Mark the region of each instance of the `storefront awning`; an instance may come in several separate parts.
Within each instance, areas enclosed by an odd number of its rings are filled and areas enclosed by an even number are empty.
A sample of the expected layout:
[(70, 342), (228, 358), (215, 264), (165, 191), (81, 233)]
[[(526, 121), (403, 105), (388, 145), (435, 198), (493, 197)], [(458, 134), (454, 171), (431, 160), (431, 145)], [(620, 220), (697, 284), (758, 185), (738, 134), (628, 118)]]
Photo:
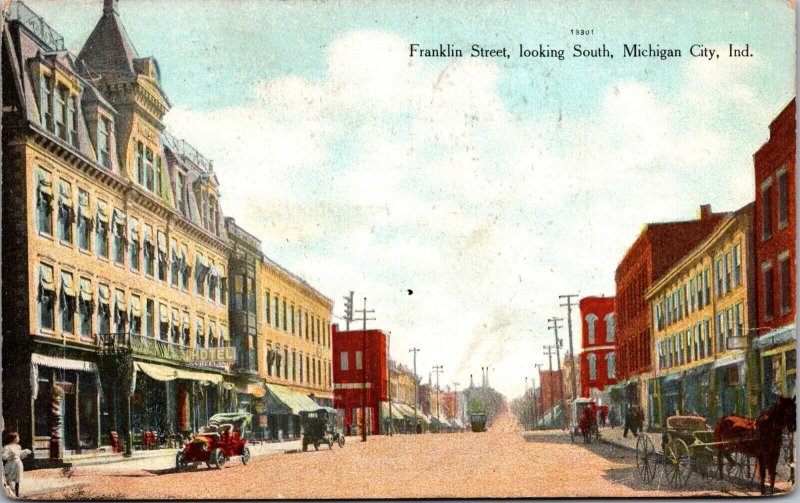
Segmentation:
[(755, 348), (760, 350), (767, 349), (791, 342), (796, 339), (796, 326), (794, 323), (774, 330), (759, 337), (754, 340), (753, 344)]
[(101, 391), (97, 364), (91, 362), (44, 355), (33, 353), (31, 357), (30, 382), (31, 390), (34, 397), (38, 396), (38, 375), (39, 377), (38, 367), (41, 366), (65, 370), (71, 370), (94, 373), (97, 389)]
[(314, 401), (302, 393), (290, 389), (284, 386), (266, 383), (267, 395), (267, 409), (269, 414), (290, 413), (296, 415), (304, 411), (312, 412), (320, 408)]
[(256, 398), (262, 398), (265, 394), (265, 389), (263, 385), (254, 383), (248, 383), (245, 387), (237, 386), (236, 389), (237, 393), (242, 394), (250, 395)]
[(391, 415), (392, 419), (398, 420), (402, 420), (406, 417), (399, 409), (396, 404), (391, 404), (391, 408), (388, 402), (381, 402), (381, 417), (388, 417), (391, 410)]
[(177, 379), (182, 379), (200, 381), (204, 381), (216, 384), (222, 383), (223, 379), (221, 375), (217, 374), (173, 368), (166, 366), (136, 361), (134, 364), (134, 370), (142, 372), (155, 380), (162, 381), (171, 381)]
[(728, 356), (721, 358), (714, 361), (713, 368), (716, 369), (726, 367), (732, 365), (738, 364), (744, 362), (744, 354)]

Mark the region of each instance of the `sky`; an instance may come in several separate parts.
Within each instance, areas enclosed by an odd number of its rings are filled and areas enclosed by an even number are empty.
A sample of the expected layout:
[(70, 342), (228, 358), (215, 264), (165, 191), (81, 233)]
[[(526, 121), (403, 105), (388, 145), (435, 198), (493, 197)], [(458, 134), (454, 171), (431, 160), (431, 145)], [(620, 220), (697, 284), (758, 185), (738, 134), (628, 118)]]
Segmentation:
[[(696, 219), (700, 204), (711, 204), (715, 211), (736, 209), (754, 199), (752, 154), (768, 139), (768, 125), (795, 94), (794, 6), (783, 0), (760, 2), (544, 2), (522, 1), (445, 2), (120, 0), (117, 10), (139, 55), (156, 57), (172, 107), (165, 119), (168, 128), (212, 160), (222, 186), (222, 212), (263, 240), (263, 251), (335, 301), (334, 315), (343, 316), (343, 296), (354, 289), (357, 309), (365, 297), (377, 320), (367, 326), (391, 332), (391, 357), (412, 366), (410, 348), (417, 347), (417, 371), (426, 382), (433, 366), (442, 364), (441, 385), (480, 383), (482, 365), (490, 368), (490, 384), (510, 398), (522, 394), (526, 377), (537, 380), (534, 363), (548, 363), (542, 345), (554, 343), (547, 318), (568, 316), (557, 295), (614, 296), (614, 269), (646, 222)], [(103, 11), (100, 0), (33, 0), (26, 2), (65, 38), (66, 46), (77, 54)], [(565, 58), (409, 58), (410, 43), (430, 48), (449, 43), (468, 52), (472, 43), (518, 51), (519, 46), (565, 48)], [(683, 50), (681, 59), (622, 58), (622, 45), (636, 43)], [(750, 47), (752, 58), (692, 58), (687, 55), (692, 43), (726, 52), (728, 43)], [(595, 49), (605, 43), (614, 59), (571, 58), (573, 44)], [(579, 313), (572, 313), (576, 353), (580, 345)], [(570, 29), (592, 29), (592, 35), (572, 35)]]

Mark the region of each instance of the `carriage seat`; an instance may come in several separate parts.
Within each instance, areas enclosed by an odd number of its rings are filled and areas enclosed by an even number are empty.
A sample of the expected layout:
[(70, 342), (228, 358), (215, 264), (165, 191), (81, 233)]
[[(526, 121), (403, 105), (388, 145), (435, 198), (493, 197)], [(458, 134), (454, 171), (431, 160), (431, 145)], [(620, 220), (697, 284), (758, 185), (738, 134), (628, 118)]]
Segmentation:
[(224, 440), (226, 440), (230, 438), (233, 434), (234, 428), (233, 430), (233, 425), (229, 423), (225, 423), (227, 424), (224, 424), (219, 427), (220, 433), (220, 437)]

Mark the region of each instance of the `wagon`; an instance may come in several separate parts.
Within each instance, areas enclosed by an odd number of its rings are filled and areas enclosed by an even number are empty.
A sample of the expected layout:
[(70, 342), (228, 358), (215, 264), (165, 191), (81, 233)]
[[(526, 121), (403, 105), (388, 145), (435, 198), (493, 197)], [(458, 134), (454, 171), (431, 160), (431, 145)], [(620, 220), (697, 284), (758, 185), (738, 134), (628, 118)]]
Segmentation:
[[(649, 484), (654, 479), (659, 461), (663, 461), (663, 472), (669, 484), (679, 489), (686, 485), (692, 472), (696, 473), (704, 480), (708, 481), (714, 477), (716, 469), (715, 455), (718, 451), (718, 447), (725, 442), (714, 442), (714, 433), (702, 416), (673, 416), (666, 419), (667, 425), (662, 437), (662, 451), (660, 455), (656, 453), (655, 447), (649, 436), (643, 433), (638, 436), (636, 447), (636, 462), (638, 474), (643, 481)], [(749, 456), (736, 452), (724, 453), (726, 461), (726, 471), (731, 478), (751, 482), (754, 476), (755, 468), (753, 461)]]
[(335, 409), (326, 407), (322, 407), (314, 411), (302, 411), (300, 415), (303, 428), (302, 443), (302, 450), (307, 451), (309, 445), (313, 445), (317, 451), (321, 444), (327, 444), (331, 450), (335, 442), (340, 448), (344, 448), (345, 438), (341, 428), (337, 424), (337, 414)]

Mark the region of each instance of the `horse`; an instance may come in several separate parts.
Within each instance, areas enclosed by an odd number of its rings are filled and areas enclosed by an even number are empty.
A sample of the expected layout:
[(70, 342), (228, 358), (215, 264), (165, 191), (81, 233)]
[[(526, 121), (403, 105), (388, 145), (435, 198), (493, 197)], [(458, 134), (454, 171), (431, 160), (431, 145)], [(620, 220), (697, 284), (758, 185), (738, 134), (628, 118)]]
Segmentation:
[(770, 476), (771, 484), (771, 493), (774, 494), (775, 476), (777, 465), (781, 452), (782, 432), (785, 428), (794, 433), (796, 427), (796, 401), (794, 397), (787, 397), (779, 396), (774, 406), (756, 419), (752, 419), (733, 415), (724, 415), (714, 427), (714, 440), (718, 443), (717, 454), (719, 478), (722, 479), (722, 458), (726, 457), (731, 462), (730, 452), (739, 452), (756, 458), (759, 473), (761, 494), (765, 495), (765, 483), (767, 472)]

